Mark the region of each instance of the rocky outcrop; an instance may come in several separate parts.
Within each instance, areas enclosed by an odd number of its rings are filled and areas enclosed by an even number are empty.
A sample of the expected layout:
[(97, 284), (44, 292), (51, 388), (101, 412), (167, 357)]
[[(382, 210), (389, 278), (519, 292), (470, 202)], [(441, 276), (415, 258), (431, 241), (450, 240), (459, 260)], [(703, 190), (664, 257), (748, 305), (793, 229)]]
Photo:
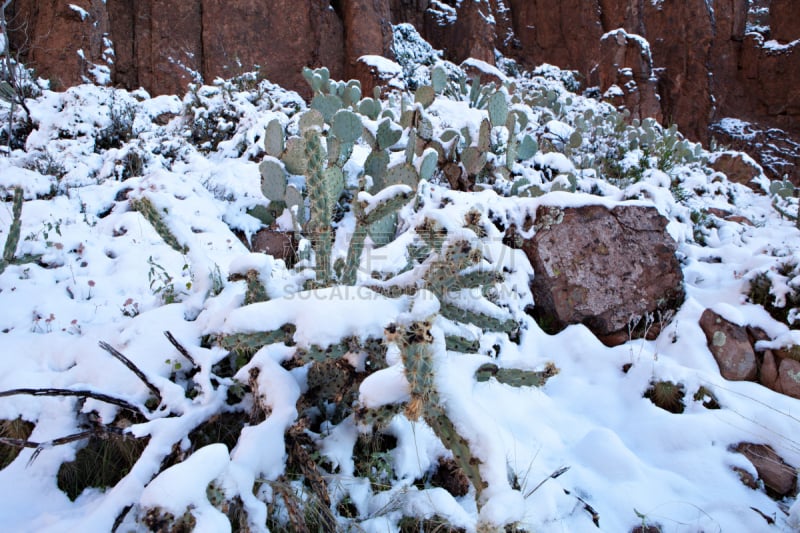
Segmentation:
[[(792, 143), (800, 137), (800, 53), (796, 53), (800, 13), (793, 0), (771, 0), (769, 15), (772, 37), (746, 31), (748, 0), (707, 0), (624, 2), (617, 0), (483, 0), (466, 2), (419, 0), (290, 0), (225, 2), (221, 0), (187, 0), (179, 3), (157, 0), (15, 0), (10, 9), (13, 42), (27, 50), (27, 60), (41, 74), (62, 87), (106, 76), (112, 83), (131, 88), (144, 87), (153, 93), (182, 93), (187, 82), (200, 77), (208, 83), (218, 76), (231, 76), (258, 66), (265, 78), (308, 94), (300, 73), (303, 66), (328, 66), (334, 79), (366, 75), (357, 58), (365, 54), (391, 55), (391, 24), (410, 21), (434, 47), (444, 50), (447, 58), (459, 64), (470, 56), (492, 64), (496, 49), (530, 67), (545, 62), (578, 71), (589, 86), (622, 87), (621, 101), (642, 116), (663, 117), (664, 122), (677, 124), (691, 140), (709, 140), (708, 126), (726, 117), (739, 117), (759, 126), (766, 133), (778, 127)], [(645, 42), (650, 44), (651, 64), (641, 60)]]
[(660, 99), (657, 93), (658, 87), (658, 80), (653, 71), (652, 59), (649, 43), (640, 36), (628, 33), (621, 28), (605, 34), (601, 39), (599, 78), (600, 90), (606, 99), (618, 107), (623, 107), (629, 110), (633, 118), (642, 119), (650, 116), (660, 122), (663, 120)]
[(683, 299), (683, 275), (675, 254), (676, 244), (666, 232), (666, 219), (658, 214), (657, 209), (638, 206), (619, 206), (612, 209), (597, 205), (563, 209), (543, 206), (537, 208), (534, 236), (523, 244), (523, 248), (534, 269), (534, 277), (531, 285), (535, 306), (532, 314), (547, 331), (556, 332), (571, 324), (583, 323), (607, 345), (617, 345), (629, 340), (629, 326), (636, 326), (635, 319), (663, 312), (661, 316), (666, 318), (668, 310), (676, 308)]

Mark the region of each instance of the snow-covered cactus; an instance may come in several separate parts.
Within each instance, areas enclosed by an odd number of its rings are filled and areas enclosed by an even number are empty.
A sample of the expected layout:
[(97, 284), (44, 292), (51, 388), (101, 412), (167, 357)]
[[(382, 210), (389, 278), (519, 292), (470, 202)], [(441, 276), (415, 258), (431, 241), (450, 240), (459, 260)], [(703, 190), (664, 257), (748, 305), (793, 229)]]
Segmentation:
[(159, 211), (148, 197), (144, 196), (138, 199), (131, 199), (130, 204), (132, 209), (139, 212), (153, 227), (166, 244), (167, 244), (175, 250), (181, 253), (188, 253), (188, 247), (180, 243), (167, 225)]
[(331, 246), (332, 242), (330, 227), (330, 223), (332, 212), (332, 205), (328, 183), (326, 183), (324, 165), (326, 153), (322, 145), (319, 132), (315, 130), (307, 130), (304, 135), (307, 163), (306, 184), (309, 201), (309, 219), (306, 230), (311, 234), (316, 254), (317, 273), (318, 275), (317, 282), (324, 286), (330, 281), (331, 274), (330, 269)]
[(20, 238), (21, 224), (21, 216), (23, 201), (23, 191), (21, 187), (17, 187), (14, 192), (12, 207), (12, 221), (8, 233), (0, 262), (0, 275), (4, 271), (6, 267), (14, 261), (16, 249)]
[(406, 378), (409, 384), (411, 398), (405, 410), (405, 414), (411, 421), (422, 417), (451, 452), (456, 462), (470, 481), (479, 497), (487, 485), (480, 473), (480, 460), (472, 454), (468, 443), (458, 432), (442, 406), (435, 385), (434, 351), (431, 330), (431, 320), (417, 321), (410, 323), (401, 334), (399, 344)]

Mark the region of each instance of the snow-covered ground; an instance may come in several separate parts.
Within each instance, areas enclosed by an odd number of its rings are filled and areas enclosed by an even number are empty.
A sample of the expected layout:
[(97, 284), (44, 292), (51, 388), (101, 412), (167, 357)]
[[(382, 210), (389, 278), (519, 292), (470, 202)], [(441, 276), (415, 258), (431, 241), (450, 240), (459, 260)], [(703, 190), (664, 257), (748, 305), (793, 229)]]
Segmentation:
[[(287, 472), (286, 432), (298, 419), (298, 402), (308, 388), (309, 365), (291, 369), (285, 364), (299, 348), (325, 347), (346, 338), (383, 339), (385, 328), (433, 318), (434, 380), (442, 405), (478, 460), (486, 489), (457, 497), (427, 482), (438, 460), (451, 454), (425, 422), (399, 414), (384, 429), (397, 443), (382, 454), (382, 488), (371, 482), (353, 456), (361, 427), (351, 416), (309, 432), (341, 530), (396, 531), (402, 516), (429, 518), (471, 531), (512, 525), (529, 532), (629, 531), (639, 524), (657, 524), (666, 532), (792, 531), (800, 527), (800, 508), (792, 498), (777, 501), (743, 484), (733, 467), (755, 474), (752, 464), (730, 448), (741, 442), (770, 444), (790, 465), (800, 465), (800, 402), (751, 382), (728, 382), (721, 377), (697, 320), (708, 307), (734, 322), (760, 327), (778, 344), (800, 344), (800, 334), (746, 299), (750, 278), (767, 271), (774, 278), (776, 292), (797, 290), (797, 278), (777, 274), (800, 262), (800, 231), (773, 209), (770, 196), (753, 192), (704, 166), (702, 158), (660, 170), (641, 164), (648, 155), (635, 148), (618, 153), (622, 178), (610, 182), (582, 162), (599, 150), (585, 134), (580, 148), (567, 143), (578, 117), (606, 114), (608, 106), (567, 92), (558, 81), (540, 79), (559, 101), (557, 111), (531, 102), (513, 105), (530, 119), (527, 131), (538, 137), (542, 151), (515, 166), (514, 174), (546, 195), (512, 196), (502, 178), (473, 192), (451, 191), (443, 178), (420, 182), (415, 199), (400, 210), (397, 239), (382, 248), (367, 243), (356, 285), (303, 291), (308, 272), (267, 256), (251, 254), (239, 236), (251, 236), (261, 225), (246, 210), (266, 203), (259, 187), (264, 128), (275, 117), (292, 132), (305, 105), (298, 96), (264, 82), (246, 85), (224, 82), (192, 91), (183, 99), (83, 85), (60, 93), (48, 91), (28, 102), (36, 126), (24, 148), (0, 156), (0, 242), (5, 242), (11, 224), (13, 187), (25, 190), (17, 257), (40, 255), (37, 261), (9, 265), (0, 276), (0, 389), (60, 389), (101, 393), (131, 403), (139, 416), (99, 398), (19, 394), (0, 397), (0, 420), (24, 419), (36, 425), (27, 440), (45, 445), (26, 449), (0, 473), (0, 531), (110, 531), (146, 530), (148, 509), (180, 517), (189, 510), (197, 531), (224, 531), (232, 527), (219, 501), (237, 501), (252, 532), (292, 519), (275, 483)], [(580, 324), (549, 336), (523, 310), (534, 303), (527, 284), (534, 274), (523, 252), (505, 246), (496, 222), (519, 225), (543, 203), (561, 206), (628, 202), (653, 204), (669, 221), (685, 274), (687, 299), (655, 341), (634, 340), (608, 349)], [(487, 297), (466, 290), (460, 302), (490, 315), (511, 317), (520, 324), (519, 338), (451, 323), (438, 314), (440, 302), (427, 290), (396, 297), (380, 295), (370, 273), (413, 277), (415, 270), (399, 274), (426, 218), (440, 223), (453, 243), (459, 234), (481, 249), (480, 265), (505, 273)], [(73, 460), (86, 439), (57, 446), (47, 442), (119, 420), (130, 418), (129, 433), (147, 444), (133, 467), (114, 486), (86, 489), (73, 501), (57, 487), (61, 464)], [(360, 389), (360, 404), (375, 407), (410, 400), (398, 347), (389, 342), (383, 369), (369, 374)], [(220, 335), (274, 330), (293, 323), (293, 342), (277, 341), (257, 351), (231, 378), (214, 374), (229, 352), (218, 343)], [(254, 424), (245, 423), (231, 450), (219, 442), (198, 447), (188, 433), (211, 418), (250, 414), (257, 406), (265, 412)], [(494, 380), (476, 382), (475, 371), (487, 362), (506, 368), (541, 370), (551, 363), (559, 370), (543, 387), (513, 387)], [(467, 127), (476, 133), (486, 112), (440, 96), (427, 112), (435, 130)], [(681, 383), (686, 391), (684, 413), (671, 414), (642, 397), (652, 381)], [(149, 198), (185, 252), (176, 250), (132, 204)], [(270, 300), (245, 306), (246, 281), (228, 277), (256, 269)], [(147, 401), (153, 391), (98, 343), (106, 342), (131, 360), (161, 394), (160, 406)], [(349, 212), (335, 225), (334, 259), (345, 256), (354, 220)], [(454, 330), (478, 340), (477, 354), (444, 350), (444, 337)], [(348, 186), (355, 187), (369, 149), (361, 142), (346, 167)], [(692, 215), (713, 206), (748, 218), (754, 225)], [(484, 236), (461, 226), (469, 210), (478, 211)], [(709, 409), (692, 396), (703, 386), (722, 407)], [(250, 391), (239, 404), (227, 400), (245, 383)], [(163, 334), (168, 330), (191, 355), (191, 362)], [(363, 368), (364, 354), (349, 353), (346, 360)], [(288, 486), (302, 494), (302, 479), (292, 478)], [(577, 177), (576, 192), (568, 192), (568, 176)], [(398, 98), (382, 102), (399, 114)], [(288, 213), (277, 224), (292, 227)]]

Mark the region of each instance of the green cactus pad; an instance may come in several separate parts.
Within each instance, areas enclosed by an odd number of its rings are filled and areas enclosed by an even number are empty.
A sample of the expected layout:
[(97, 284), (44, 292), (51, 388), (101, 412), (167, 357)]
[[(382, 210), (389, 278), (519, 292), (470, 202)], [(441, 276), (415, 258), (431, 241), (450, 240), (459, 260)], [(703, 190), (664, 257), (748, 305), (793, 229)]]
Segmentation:
[(265, 197), (272, 201), (279, 201), (283, 200), (286, 192), (287, 177), (283, 167), (276, 159), (265, 159), (259, 165), (259, 169), (261, 176), (261, 190)]
[(305, 174), (308, 167), (308, 159), (306, 155), (306, 144), (304, 139), (299, 137), (292, 137), (288, 139), (286, 147), (281, 157), (286, 169), (290, 174), (297, 175)]
[(435, 101), (436, 94), (432, 86), (424, 85), (418, 88), (415, 93), (415, 102), (421, 104), (423, 108), (427, 108)]
[(383, 246), (393, 241), (395, 237), (397, 224), (397, 213), (390, 213), (384, 217), (370, 224), (368, 230), (368, 234), (377, 247)]
[(389, 169), (386, 177), (386, 181), (388, 185), (399, 184), (404, 184), (409, 186), (414, 190), (416, 190), (419, 180), (419, 176), (413, 165), (405, 164), (393, 167)]
[(368, 155), (364, 165), (364, 172), (373, 178), (373, 185), (372, 190), (376, 192), (381, 190), (388, 184), (386, 178), (390, 157), (387, 151), (384, 150), (380, 151), (373, 151)]
[(523, 161), (527, 160), (531, 158), (537, 153), (539, 148), (538, 144), (530, 135), (526, 134), (523, 138), (519, 146), (517, 154), (518, 158)]
[(485, 382), (493, 378), (499, 382), (508, 385), (518, 387), (528, 386), (531, 387), (540, 387), (544, 385), (548, 379), (559, 373), (555, 367), (550, 365), (542, 371), (531, 371), (516, 369), (499, 368), (498, 366), (491, 363), (487, 363), (478, 368), (475, 374), (476, 381), (481, 382)]
[(372, 98), (365, 98), (359, 102), (358, 107), (358, 112), (366, 116), (371, 120), (377, 120), (378, 117), (381, 111), (381, 107), (380, 103), (376, 100)]
[(578, 131), (574, 131), (571, 135), (569, 139), (569, 146), (574, 149), (580, 147), (583, 141), (582, 135)]
[(477, 143), (477, 148), (483, 152), (487, 152), (490, 150), (491, 132), (492, 125), (488, 120), (484, 119), (480, 125), (478, 138)]
[(439, 152), (435, 149), (429, 148), (426, 149), (421, 158), (419, 165), (419, 178), (429, 181), (432, 178), (437, 166), (439, 158)]
[(508, 115), (508, 106), (504, 92), (497, 91), (489, 99), (487, 108), (491, 125), (495, 127), (505, 125)]
[(431, 121), (428, 117), (423, 115), (419, 122), (417, 129), (417, 133), (419, 137), (428, 141), (433, 139), (434, 130), (433, 125)]
[(354, 143), (361, 135), (363, 128), (361, 118), (357, 114), (345, 109), (341, 109), (334, 114), (332, 125), (332, 130), (335, 136), (345, 143)]
[(297, 328), (292, 324), (288, 323), (282, 326), (278, 329), (270, 331), (250, 333), (240, 333), (222, 336), (220, 340), (220, 344), (224, 349), (246, 354), (252, 354), (267, 345), (278, 343), (290, 343)]
[(364, 223), (369, 225), (383, 218), (392, 213), (397, 211), (411, 199), (414, 195), (413, 191), (397, 188), (391, 196), (385, 196), (378, 205), (373, 205), (369, 211), (366, 211), (365, 206), (359, 204), (359, 211)]
[(269, 299), (265, 289), (259, 278), (259, 273), (255, 270), (249, 270), (245, 276), (246, 285), (247, 289), (245, 294), (244, 305), (249, 305), (253, 303), (263, 302)]
[(265, 131), (264, 144), (265, 150), (268, 155), (274, 157), (280, 157), (280, 156), (284, 149), (284, 136), (283, 127), (278, 119), (272, 119), (268, 124)]
[(476, 176), (484, 167), (486, 165), (487, 159), (486, 153), (476, 147), (470, 146), (465, 149), (461, 156), (461, 159), (465, 169), (470, 176)]
[(362, 94), (361, 85), (358, 80), (350, 80), (347, 84), (344, 91), (343, 95), (343, 99), (344, 103), (348, 106), (355, 105), (361, 98)]
[(411, 128), (409, 131), (405, 151), (405, 159), (407, 164), (412, 165), (416, 151), (417, 137), (415, 129)]
[(297, 206), (297, 222), (302, 226), (305, 222), (305, 208), (302, 193), (292, 185), (286, 187), (285, 200), (286, 207), (291, 210), (294, 206)]
[(447, 83), (447, 73), (443, 66), (437, 64), (431, 71), (431, 84), (433, 89), (435, 93), (440, 94), (444, 90)]
[(345, 178), (341, 168), (334, 166), (326, 168), (323, 172), (323, 178), (328, 195), (328, 199), (331, 203), (331, 205), (335, 204), (338, 200), (345, 187)]
[(302, 134), (309, 129), (315, 128), (321, 130), (324, 126), (324, 118), (318, 110), (314, 109), (310, 109), (300, 115), (298, 126), (300, 133)]
[(376, 139), (380, 150), (385, 150), (396, 144), (402, 136), (402, 129), (389, 118), (387, 117), (379, 123), (376, 134)]
[(344, 106), (341, 98), (332, 94), (319, 94), (314, 97), (311, 103), (311, 108), (315, 109), (321, 113), (325, 122), (330, 123), (334, 115)]

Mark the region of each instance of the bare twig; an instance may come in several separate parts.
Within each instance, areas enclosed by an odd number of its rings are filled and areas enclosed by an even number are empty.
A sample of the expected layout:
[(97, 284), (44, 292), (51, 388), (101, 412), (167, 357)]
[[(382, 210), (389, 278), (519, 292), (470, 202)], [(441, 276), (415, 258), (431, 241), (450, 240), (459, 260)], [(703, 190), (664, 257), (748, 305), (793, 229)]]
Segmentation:
[(160, 406), (162, 400), (161, 391), (156, 387), (138, 367), (124, 355), (106, 342), (100, 340), (99, 346), (121, 362), (141, 380), (155, 396)]
[(167, 338), (174, 347), (195, 367), (198, 367), (197, 363), (184, 346), (173, 336), (171, 332), (165, 331), (164, 333)]
[(0, 391), (0, 397), (4, 397), (16, 395), (49, 396), (69, 396), (93, 399), (114, 405), (145, 416), (142, 410), (137, 406), (124, 400), (110, 396), (105, 394), (87, 390), (57, 389), (56, 388), (34, 389), (23, 388), (21, 389), (15, 389), (4, 391)]
[(544, 483), (550, 479), (556, 479), (567, 471), (571, 468), (567, 466), (568, 467), (562, 467), (558, 469), (538, 483), (534, 488), (527, 492), (524, 496), (526, 498), (530, 496), (540, 488)]
[(123, 428), (119, 428), (112, 426), (102, 426), (44, 442), (36, 442), (20, 439), (0, 437), (0, 443), (11, 446), (22, 448), (33, 448), (42, 449), (65, 444), (97, 436), (108, 434), (123, 435), (125, 431)]

